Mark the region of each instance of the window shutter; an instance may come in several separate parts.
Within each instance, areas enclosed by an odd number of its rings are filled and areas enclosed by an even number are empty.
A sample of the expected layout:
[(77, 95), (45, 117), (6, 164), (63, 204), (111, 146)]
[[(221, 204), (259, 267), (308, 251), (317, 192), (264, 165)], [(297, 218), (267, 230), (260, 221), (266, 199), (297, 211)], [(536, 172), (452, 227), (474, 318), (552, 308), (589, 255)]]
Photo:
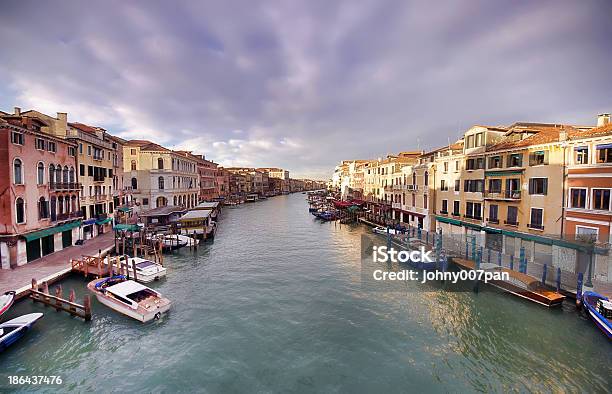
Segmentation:
[(534, 194), (534, 181), (536, 180), (532, 179), (529, 179), (529, 195)]
[(548, 181), (548, 179), (546, 178), (544, 179), (543, 180), (543, 194), (546, 195), (547, 195)]

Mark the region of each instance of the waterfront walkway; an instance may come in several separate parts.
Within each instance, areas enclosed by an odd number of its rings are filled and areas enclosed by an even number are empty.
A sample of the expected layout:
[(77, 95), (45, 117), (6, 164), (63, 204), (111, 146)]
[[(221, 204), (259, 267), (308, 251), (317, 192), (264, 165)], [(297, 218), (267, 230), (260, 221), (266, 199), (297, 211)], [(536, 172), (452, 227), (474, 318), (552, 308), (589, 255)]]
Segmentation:
[(84, 245), (76, 245), (51, 254), (32, 262), (16, 268), (8, 270), (0, 270), (0, 294), (10, 290), (15, 290), (20, 295), (24, 295), (28, 288), (31, 287), (31, 281), (33, 277), (40, 283), (44, 281), (52, 282), (62, 277), (71, 271), (71, 266), (70, 259), (74, 259), (86, 255), (96, 256), (100, 250), (104, 253), (114, 247), (114, 239), (112, 231), (89, 240), (85, 241)]

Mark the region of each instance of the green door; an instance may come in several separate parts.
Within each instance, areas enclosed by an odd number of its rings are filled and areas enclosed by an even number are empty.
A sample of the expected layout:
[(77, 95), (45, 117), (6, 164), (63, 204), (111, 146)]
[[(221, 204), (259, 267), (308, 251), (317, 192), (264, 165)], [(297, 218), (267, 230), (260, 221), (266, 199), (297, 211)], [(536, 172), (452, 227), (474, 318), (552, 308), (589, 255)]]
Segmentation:
[(54, 235), (50, 235), (45, 237), (41, 238), (42, 244), (42, 255), (45, 256), (54, 252)]
[(28, 241), (26, 244), (27, 262), (30, 262), (37, 259), (41, 257), (41, 252), (40, 239), (36, 239), (34, 240)]
[(71, 246), (72, 246), (72, 230), (62, 231), (62, 247), (65, 248)]

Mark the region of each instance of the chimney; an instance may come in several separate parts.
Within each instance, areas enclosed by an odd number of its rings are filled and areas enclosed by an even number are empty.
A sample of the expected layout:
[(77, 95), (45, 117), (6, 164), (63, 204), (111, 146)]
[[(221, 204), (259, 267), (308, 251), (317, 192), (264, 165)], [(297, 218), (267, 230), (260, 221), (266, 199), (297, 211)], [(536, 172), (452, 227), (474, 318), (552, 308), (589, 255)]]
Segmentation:
[(20, 116), (21, 114), (21, 108), (19, 107), (14, 107), (14, 115), (16, 116)]
[(603, 114), (599, 114), (597, 118), (597, 127), (603, 126), (609, 124), (611, 120), (611, 116), (610, 113), (601, 113)]
[(56, 133), (60, 135), (67, 135), (68, 131), (67, 118), (67, 113), (57, 112), (58, 126), (56, 129)]

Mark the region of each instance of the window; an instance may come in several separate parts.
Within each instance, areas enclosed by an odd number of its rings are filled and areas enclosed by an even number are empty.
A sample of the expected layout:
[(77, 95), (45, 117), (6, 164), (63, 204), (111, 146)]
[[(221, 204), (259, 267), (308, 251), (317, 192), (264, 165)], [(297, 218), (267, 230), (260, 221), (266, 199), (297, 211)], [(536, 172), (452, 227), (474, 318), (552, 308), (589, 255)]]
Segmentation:
[(484, 167), (485, 161), (483, 157), (478, 157), (480, 158), (472, 159), (468, 159), (466, 163), (466, 167), (468, 170), (483, 169), (484, 169)]
[(539, 208), (531, 208), (530, 223), (528, 227), (535, 229), (543, 229), (543, 209)]
[(429, 176), (428, 172), (426, 171), (424, 174), (424, 185), (427, 186), (428, 186)]
[(429, 196), (425, 195), (423, 197), (423, 208), (426, 209), (428, 208), (428, 197)]
[(445, 213), (444, 214), (448, 213), (448, 200), (442, 200), (442, 206), (441, 213)]
[(45, 219), (49, 217), (48, 206), (48, 204), (44, 197), (40, 197), (38, 205), (39, 215), (39, 219)]
[(466, 162), (466, 169), (469, 170), (474, 170), (475, 168), (475, 160), (473, 159), (468, 159)]
[(600, 163), (612, 163), (612, 144), (604, 144), (602, 145), (598, 145), (597, 148), (597, 162)]
[(55, 179), (55, 166), (52, 164), (50, 164), (49, 167), (49, 183), (52, 184), (54, 183)]
[(484, 180), (480, 179), (476, 180), (465, 180), (464, 183), (464, 192), (482, 192), (484, 188)]
[(416, 173), (413, 173), (412, 176), (412, 184), (415, 185), (416, 185), (417, 181), (416, 183)]
[(26, 223), (25, 222), (25, 204), (23, 198), (19, 197), (20, 198), (17, 198), (15, 203), (16, 213), (16, 220), (18, 224)]
[(490, 179), (489, 182), (489, 192), (492, 193), (501, 193), (501, 189), (502, 183), (501, 179)]
[(40, 138), (36, 138), (35, 142), (36, 148), (36, 149), (41, 150), (45, 150), (45, 140)]
[(90, 165), (89, 167), (88, 165), (88, 176), (94, 176), (94, 167)]
[(132, 160), (131, 163), (131, 170), (133, 171), (137, 170), (136, 169), (137, 164), (135, 160)]
[(85, 166), (84, 164), (80, 164), (79, 167), (79, 175), (81, 176), (85, 176)]
[(467, 138), (467, 149), (474, 148), (474, 135), (469, 135)]
[(13, 131), (11, 134), (11, 141), (13, 144), (24, 145), (24, 136), (22, 133), (16, 132)]
[(547, 193), (547, 189), (548, 179), (546, 178), (531, 178), (529, 181), (529, 194), (536, 195), (546, 195)]
[(593, 189), (592, 194), (593, 192), (592, 200), (593, 198), (592, 208), (599, 210), (611, 210), (610, 203), (610, 199), (611, 189)]
[(160, 189), (164, 189), (164, 179), (163, 177), (159, 177), (158, 180), (158, 188)]
[(466, 211), (465, 218), (481, 219), (481, 203), (470, 202), (466, 202)]
[(158, 169), (163, 169), (164, 167), (164, 163), (163, 158), (158, 158), (157, 163)]
[(597, 240), (599, 231), (598, 228), (579, 226), (577, 224), (576, 229), (576, 239), (583, 242), (593, 242)]
[(588, 147), (584, 146), (582, 147), (575, 147), (574, 150), (574, 158), (575, 164), (588, 164), (589, 160), (588, 161), (588, 156), (589, 152)]
[(512, 154), (508, 156), (507, 165), (509, 167), (521, 167), (522, 165), (522, 154)]
[(548, 151), (536, 151), (538, 152), (534, 152), (529, 155), (529, 162), (530, 166), (541, 165), (549, 164), (548, 163)]
[(455, 162), (455, 171), (459, 171), (459, 162), (457, 159)]
[(455, 180), (454, 190), (455, 192), (459, 192), (460, 190), (460, 180)]
[(518, 224), (518, 207), (514, 206), (508, 206), (507, 211), (507, 219), (505, 223), (508, 224), (517, 226)]
[(81, 143), (79, 143), (79, 153), (82, 154), (83, 154), (83, 144)]
[(444, 162), (444, 172), (447, 172), (448, 170), (448, 162)]
[(444, 191), (448, 191), (448, 186), (447, 188), (446, 182), (445, 180), (441, 180), (441, 189), (439, 190)]
[(41, 162), (39, 162), (37, 166), (37, 184), (40, 185), (44, 184), (44, 171), (45, 167), (43, 163)]
[(489, 216), (488, 221), (495, 223), (497, 223), (499, 222), (498, 217), (498, 205), (490, 205), (489, 208)]
[(506, 188), (505, 197), (508, 198), (512, 198), (517, 199), (521, 197), (520, 183), (520, 179), (516, 178), (508, 178), (510, 179), (506, 179)]
[(92, 154), (92, 149), (91, 145), (88, 145), (87, 148), (87, 152), (88, 156), (91, 156)]
[(501, 168), (502, 166), (502, 157), (500, 156), (494, 156), (489, 158), (489, 168)]
[(49, 141), (47, 144), (47, 151), (55, 153), (57, 151), (56, 144), (55, 142)]
[(96, 160), (103, 160), (104, 158), (104, 151), (101, 149), (97, 147), (93, 147), (93, 159)]
[(570, 206), (573, 208), (586, 208), (586, 195), (587, 189), (585, 188), (572, 188), (570, 191)]
[(72, 146), (69, 146), (68, 149), (68, 155), (72, 156), (76, 156), (76, 148)]
[(23, 165), (21, 160), (17, 158), (17, 159), (14, 160), (14, 184), (19, 184), (19, 185), (23, 184)]
[(75, 181), (75, 171), (74, 167), (71, 166), (69, 172), (69, 182), (74, 183)]
[(483, 133), (477, 133), (475, 137), (475, 147), (479, 147), (483, 145)]
[(459, 216), (460, 214), (460, 201), (457, 201), (457, 200), (453, 202), (453, 215), (455, 216)]

